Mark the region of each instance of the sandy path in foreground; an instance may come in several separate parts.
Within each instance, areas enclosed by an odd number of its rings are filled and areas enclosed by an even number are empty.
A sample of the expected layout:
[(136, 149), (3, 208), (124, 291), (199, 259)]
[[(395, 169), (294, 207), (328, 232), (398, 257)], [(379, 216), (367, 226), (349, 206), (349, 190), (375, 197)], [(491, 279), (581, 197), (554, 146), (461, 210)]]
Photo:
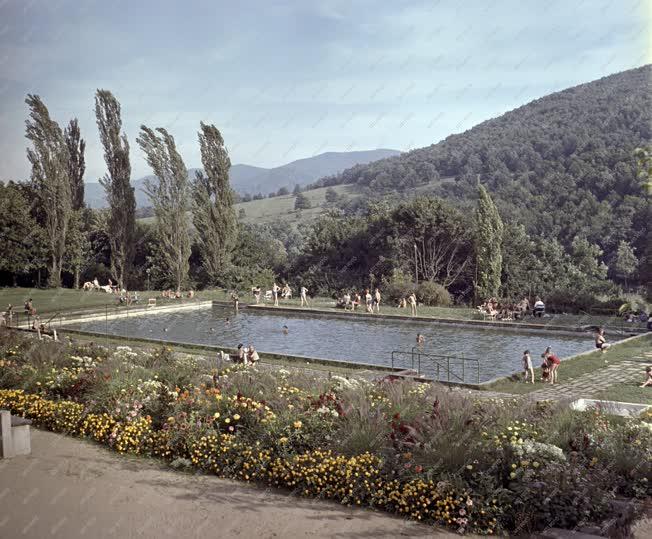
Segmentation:
[(452, 534), (423, 525), (368, 510), (352, 509), (328, 502), (297, 498), (276, 490), (267, 490), (232, 481), (175, 472), (146, 459), (120, 456), (94, 444), (56, 434), (32, 429), (32, 456), (0, 460), (0, 538), (120, 538), (256, 538), (351, 538), (456, 537)]

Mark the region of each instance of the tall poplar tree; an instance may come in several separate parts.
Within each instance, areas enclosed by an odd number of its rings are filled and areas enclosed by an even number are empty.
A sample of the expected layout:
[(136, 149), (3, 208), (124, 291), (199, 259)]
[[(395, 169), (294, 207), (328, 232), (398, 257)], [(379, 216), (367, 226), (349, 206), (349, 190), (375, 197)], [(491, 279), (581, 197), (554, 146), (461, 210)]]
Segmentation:
[(501, 283), (502, 261), (503, 222), (488, 192), (484, 186), (478, 184), (478, 205), (476, 213), (476, 231), (475, 240), (476, 262), (476, 296), (482, 299), (498, 295)]
[(32, 167), (31, 179), (37, 198), (39, 220), (43, 227), (46, 235), (50, 262), (49, 273), (49, 286), (56, 287), (61, 286), (61, 274), (66, 243), (72, 211), (72, 196), (69, 175), (69, 154), (63, 132), (57, 122), (51, 119), (47, 108), (38, 95), (27, 94), (26, 103), (30, 110), (30, 116), (26, 123), (26, 138), (31, 142), (33, 147), (27, 149), (27, 157)]
[(69, 177), (71, 185), (72, 206), (73, 210), (79, 210), (85, 207), (84, 198), (84, 182), (83, 178), (85, 171), (85, 142), (81, 137), (80, 131), (77, 118), (73, 118), (69, 123), (64, 132), (64, 135), (69, 155)]
[(160, 244), (161, 258), (166, 270), (175, 283), (178, 292), (187, 281), (191, 248), (187, 214), (189, 207), (189, 186), (187, 169), (181, 156), (177, 151), (174, 139), (164, 128), (157, 128), (156, 132), (142, 124), (137, 141), (146, 156), (146, 160), (157, 179), (153, 181), (147, 180), (145, 184), (145, 191), (152, 203), (156, 218), (157, 234)]
[(64, 269), (71, 271), (74, 277), (74, 288), (78, 289), (80, 285), (80, 273), (85, 260), (87, 242), (86, 237), (84, 192), (85, 152), (85, 142), (81, 137), (77, 118), (73, 118), (69, 123), (64, 132), (64, 136), (69, 154), (69, 178), (71, 186), (71, 194), (73, 214), (70, 221), (70, 231), (67, 239), (66, 254), (64, 260)]
[(203, 171), (197, 171), (192, 186), (193, 210), (193, 223), (198, 233), (198, 240), (203, 266), (212, 283), (216, 284), (230, 262), (231, 254), (237, 238), (237, 218), (233, 207), (234, 199), (229, 182), (229, 171), (231, 164), (221, 133), (214, 125), (207, 125), (202, 122), (198, 133)]
[(124, 288), (132, 267), (135, 250), (135, 214), (136, 206), (134, 190), (130, 183), (131, 172), (128, 139), (122, 131), (121, 108), (117, 100), (110, 91), (98, 89), (95, 98), (95, 113), (101, 141), (104, 148), (104, 157), (109, 172), (99, 181), (105, 190), (109, 207), (108, 232), (111, 251), (111, 271), (117, 280), (120, 288)]

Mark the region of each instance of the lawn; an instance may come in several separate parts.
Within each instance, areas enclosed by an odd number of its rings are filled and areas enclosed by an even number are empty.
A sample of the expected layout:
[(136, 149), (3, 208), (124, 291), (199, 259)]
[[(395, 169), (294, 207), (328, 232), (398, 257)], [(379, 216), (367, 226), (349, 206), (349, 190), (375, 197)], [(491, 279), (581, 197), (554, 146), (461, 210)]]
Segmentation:
[(592, 397), (599, 400), (610, 400), (614, 401), (645, 404), (652, 405), (652, 387), (639, 387), (644, 377), (641, 375), (625, 383), (616, 384), (596, 396)]
[[(280, 196), (247, 202), (243, 202), (233, 205), (238, 216), (241, 209), (246, 213), (240, 220), (245, 223), (251, 223), (262, 224), (280, 220), (291, 225), (308, 222), (323, 214), (328, 208), (323, 206), (327, 187), (305, 191), (303, 194), (310, 200), (312, 207), (299, 212), (294, 209), (295, 195)], [(339, 185), (333, 187), (337, 194), (346, 197), (347, 201), (361, 196), (354, 185)], [(155, 221), (155, 217), (147, 217), (137, 220), (142, 223), (151, 224)]]
[[(586, 326), (601, 326), (619, 331), (632, 329), (630, 325), (626, 327), (621, 317), (602, 315), (586, 315), (564, 314), (552, 314), (543, 318), (534, 318), (529, 316), (517, 322), (535, 326), (563, 326), (574, 329)], [(477, 310), (464, 306), (438, 307), (418, 306), (418, 316), (422, 317), (464, 320), (484, 320)], [(335, 310), (335, 299), (326, 297), (311, 298), (309, 310)], [(381, 313), (385, 315), (398, 316), (409, 316), (409, 309), (401, 309), (395, 306), (381, 303)], [(280, 307), (300, 308), (300, 301), (297, 297), (290, 300), (280, 300)], [(247, 303), (254, 300), (250, 293), (246, 292), (241, 297), (241, 302)], [(346, 311), (354, 315), (365, 314), (364, 308), (359, 308), (354, 312)], [(501, 326), (501, 321), (494, 321), (497, 327)], [(343, 313), (342, 309), (336, 310)], [(209, 291), (209, 295), (215, 293)]]
[[(22, 313), (24, 302), (31, 297), (38, 314), (54, 314), (58, 312), (92, 308), (116, 307), (118, 303), (117, 297), (103, 292), (88, 292), (63, 288), (54, 289), (0, 288), (0, 309), (4, 310), (7, 304), (13, 304), (15, 312)], [(620, 330), (624, 325), (621, 318), (603, 315), (552, 314), (545, 318), (536, 318), (528, 317), (521, 322), (535, 326), (546, 325), (564, 326), (572, 329), (590, 325), (600, 325), (608, 328), (607, 334), (609, 338), (609, 329)], [(420, 306), (417, 313), (421, 317), (454, 319), (461, 320), (483, 320), (477, 310), (462, 306), (454, 307), (430, 307)], [(230, 299), (230, 292), (220, 289), (212, 289), (196, 292), (195, 300), (213, 300), (226, 301)], [(312, 298), (308, 311), (335, 311), (335, 300), (327, 297)], [(169, 300), (161, 298), (159, 291), (138, 291), (143, 305), (149, 297), (156, 297), (158, 304), (187, 302), (189, 300)], [(382, 303), (381, 308), (382, 314), (393, 316), (409, 316), (409, 310)], [(297, 297), (290, 300), (281, 300), (280, 306), (300, 309), (300, 302)], [(251, 291), (239, 291), (241, 304), (254, 303)], [(364, 309), (357, 309), (352, 315), (365, 314)], [(496, 320), (495, 324), (498, 328), (502, 323)], [(341, 309), (336, 310), (341, 313)]]
[[(598, 375), (600, 365), (607, 359), (610, 365), (625, 360), (630, 360), (635, 357), (641, 357), (652, 348), (652, 332), (641, 338), (621, 344), (614, 344), (605, 356), (599, 351), (563, 362), (560, 368), (560, 386), (581, 376), (594, 372)], [(526, 384), (520, 381), (503, 380), (489, 386), (489, 390), (517, 394), (525, 394), (547, 387), (540, 383)], [(634, 387), (627, 384), (617, 384), (608, 390), (610, 399), (617, 400), (622, 400), (630, 394), (635, 395)], [(535, 380), (540, 380), (541, 373), (539, 368), (535, 368)], [(641, 381), (643, 377), (644, 368), (646, 364), (644, 360), (641, 360)], [(641, 398), (645, 396), (642, 392), (638, 392)], [(536, 357), (533, 361), (536, 365)]]
[[(243, 209), (245, 214), (241, 221), (245, 223), (251, 223), (262, 224), (280, 220), (292, 226), (310, 221), (322, 215), (328, 208), (324, 206), (326, 192), (327, 188), (320, 188), (303, 191), (303, 194), (310, 200), (312, 208), (298, 212), (294, 208), (295, 198), (293, 194), (238, 203), (234, 207), (237, 215)], [(349, 201), (362, 196), (356, 184), (344, 184), (331, 187), (337, 194)], [(441, 184), (454, 181), (454, 177), (446, 177), (415, 188), (413, 194), (423, 196), (432, 194), (433, 190)], [(150, 224), (154, 223), (155, 217), (138, 218), (138, 222)]]

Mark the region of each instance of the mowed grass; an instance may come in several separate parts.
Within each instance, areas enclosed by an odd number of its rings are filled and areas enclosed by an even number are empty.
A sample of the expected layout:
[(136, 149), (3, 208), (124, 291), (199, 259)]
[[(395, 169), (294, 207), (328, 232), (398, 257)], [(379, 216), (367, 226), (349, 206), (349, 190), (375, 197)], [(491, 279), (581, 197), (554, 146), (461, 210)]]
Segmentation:
[[(644, 378), (645, 366), (652, 363), (651, 359), (646, 359), (645, 353), (652, 349), (652, 333), (648, 333), (642, 337), (622, 343), (616, 343), (604, 354), (598, 351), (562, 362), (559, 368), (559, 386), (585, 375), (593, 373), (597, 379), (600, 375), (600, 370), (607, 365), (612, 365), (625, 360), (630, 361), (640, 361), (641, 365), (640, 384)], [(502, 380), (485, 388), (489, 390), (515, 394), (526, 394), (549, 386), (540, 382), (541, 376), (541, 368), (535, 368), (535, 384), (526, 384), (520, 380)], [(642, 398), (646, 395), (642, 392), (635, 392), (633, 384), (627, 383), (623, 384), (615, 384), (607, 391), (611, 400), (622, 400), (629, 395), (638, 395)], [(535, 365), (540, 364), (540, 358), (535, 355), (532, 360)], [(652, 391), (648, 394), (652, 395)]]
[[(102, 291), (94, 291), (90, 292), (65, 288), (51, 289), (7, 288), (0, 288), (0, 311), (4, 311), (8, 304), (12, 304), (16, 313), (23, 314), (23, 306), (28, 299), (32, 298), (34, 307), (39, 315), (79, 309), (96, 308), (108, 306), (115, 307), (118, 302), (118, 295), (106, 293)], [(146, 304), (149, 297), (157, 297), (161, 293), (154, 291), (139, 292), (140, 302)]]
[[(296, 197), (293, 194), (238, 203), (234, 206), (237, 216), (240, 210), (244, 210), (245, 214), (240, 220), (245, 223), (263, 224), (277, 221), (281, 221), (293, 226), (313, 220), (326, 212), (329, 208), (325, 203), (325, 196), (328, 188), (318, 188), (302, 192), (310, 200), (312, 208), (298, 211), (294, 207)], [(349, 201), (362, 196), (356, 184), (343, 184), (332, 187), (337, 194)], [(414, 188), (410, 192), (414, 195), (429, 195), (434, 188), (444, 183), (454, 182), (454, 177), (446, 177)], [(154, 216), (138, 219), (139, 222), (146, 224), (153, 224), (155, 220)], [(333, 206), (338, 207), (339, 203)]]
[(644, 368), (638, 378), (634, 379), (630, 382), (616, 384), (596, 396), (592, 397), (599, 400), (605, 400), (652, 405), (652, 387), (639, 387), (644, 379)]
[[(245, 213), (244, 217), (239, 218), (240, 222), (262, 224), (281, 220), (291, 225), (295, 225), (313, 220), (328, 211), (329, 207), (325, 207), (325, 196), (327, 188), (321, 188), (306, 191), (302, 193), (311, 201), (311, 208), (298, 211), (294, 209), (295, 195), (287, 195), (239, 203), (234, 206), (237, 216), (242, 208)], [(337, 194), (345, 197), (347, 201), (361, 196), (353, 184), (333, 186)], [(152, 224), (156, 221), (154, 216), (138, 219), (139, 223)]]
[[(516, 322), (534, 327), (541, 326), (559, 326), (574, 329), (590, 326), (601, 326), (607, 328), (607, 338), (609, 339), (609, 328), (614, 332), (620, 332), (622, 328), (626, 332), (632, 329), (632, 325), (625, 324), (621, 318), (613, 315), (593, 315), (558, 314), (554, 313), (542, 318), (536, 318), (529, 316)], [(419, 305), (417, 313), (419, 317), (452, 319), (457, 320), (484, 320), (483, 316), (479, 313), (477, 309), (464, 306), (434, 307)], [(344, 312), (341, 308), (335, 309), (335, 299), (324, 297), (310, 298), (310, 306), (306, 310), (333, 310), (339, 312)], [(392, 303), (381, 302), (381, 314), (393, 316), (410, 317), (410, 312), (409, 308), (400, 309)], [(280, 306), (300, 309), (300, 301), (297, 296), (290, 300), (280, 300)], [(253, 303), (253, 296), (247, 291), (240, 296), (241, 303)], [(355, 312), (346, 311), (354, 315), (365, 314), (365, 305), (357, 308)], [(498, 320), (492, 322), (496, 327), (500, 327), (502, 321)]]
[[(296, 197), (292, 195), (287, 195), (235, 204), (236, 215), (241, 209), (245, 211), (245, 216), (240, 220), (246, 223), (264, 223), (278, 220), (298, 223), (313, 220), (328, 210), (324, 205), (327, 188), (320, 188), (302, 192), (310, 201), (312, 208), (298, 211), (294, 209)], [(361, 196), (354, 185), (339, 185), (333, 187), (337, 194), (351, 200)]]

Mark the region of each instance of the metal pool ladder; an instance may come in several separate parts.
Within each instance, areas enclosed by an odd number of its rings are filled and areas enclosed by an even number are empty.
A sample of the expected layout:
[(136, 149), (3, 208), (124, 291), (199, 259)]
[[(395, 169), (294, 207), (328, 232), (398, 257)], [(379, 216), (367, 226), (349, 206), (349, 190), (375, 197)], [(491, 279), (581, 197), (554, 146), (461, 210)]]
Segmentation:
[(412, 370), (416, 370), (418, 375), (422, 375), (422, 358), (425, 360), (423, 365), (433, 367), (435, 380), (456, 383), (473, 383), (466, 380), (468, 371), (469, 375), (475, 374), (475, 383), (480, 384), (480, 364), (478, 359), (429, 353), (423, 351), (417, 347), (413, 347), (411, 351), (407, 351), (395, 350), (391, 352), (391, 367), (395, 368), (395, 362), (403, 358), (409, 358)]

